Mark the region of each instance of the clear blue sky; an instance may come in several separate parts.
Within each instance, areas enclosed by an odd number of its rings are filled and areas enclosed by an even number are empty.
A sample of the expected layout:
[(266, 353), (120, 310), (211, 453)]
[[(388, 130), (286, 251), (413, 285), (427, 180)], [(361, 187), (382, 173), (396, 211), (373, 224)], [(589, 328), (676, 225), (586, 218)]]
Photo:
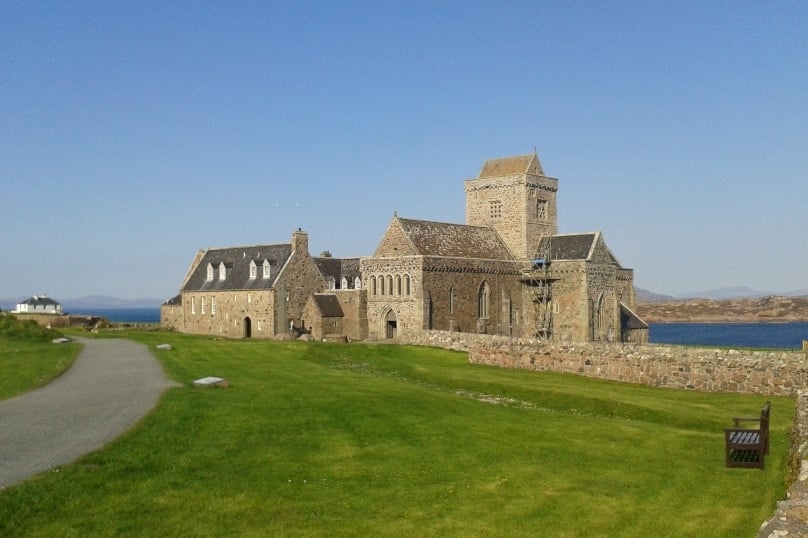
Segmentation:
[(45, 293), (62, 300), (90, 294), (167, 298), (175, 294), (196, 251), (200, 248), (287, 242), (298, 226), (309, 232), (311, 250), (346, 257), (371, 255), (395, 211), (406, 218), (464, 222), (463, 180), (476, 176), (486, 159), (537, 151), (548, 175), (558, 178), (560, 233), (600, 231), (623, 265), (635, 269), (635, 285), (669, 295), (730, 285), (779, 292), (808, 287), (808, 2), (253, 2), (4, 2), (0, 9), (0, 298)]

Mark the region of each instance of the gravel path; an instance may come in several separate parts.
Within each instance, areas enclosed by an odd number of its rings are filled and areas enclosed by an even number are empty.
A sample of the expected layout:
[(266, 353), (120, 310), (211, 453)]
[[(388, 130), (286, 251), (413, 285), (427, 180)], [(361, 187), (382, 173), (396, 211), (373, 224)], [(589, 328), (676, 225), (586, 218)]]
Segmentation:
[(43, 471), (72, 462), (80, 456), (100, 448), (132, 426), (155, 406), (164, 390), (176, 384), (166, 378), (158, 362), (143, 345), (123, 339), (81, 339), (84, 348), (70, 369), (47, 386), (8, 400), (0, 401), (0, 490)]

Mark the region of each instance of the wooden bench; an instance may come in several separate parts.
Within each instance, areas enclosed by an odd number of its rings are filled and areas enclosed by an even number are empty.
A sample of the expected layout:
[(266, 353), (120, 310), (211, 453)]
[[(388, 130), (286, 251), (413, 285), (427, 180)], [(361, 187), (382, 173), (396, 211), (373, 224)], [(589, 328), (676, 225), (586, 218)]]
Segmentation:
[[(726, 467), (745, 467), (764, 468), (764, 457), (769, 451), (769, 426), (770, 402), (766, 402), (758, 418), (733, 417), (734, 427), (725, 429)], [(742, 422), (752, 422), (757, 423), (757, 428), (740, 428)]]

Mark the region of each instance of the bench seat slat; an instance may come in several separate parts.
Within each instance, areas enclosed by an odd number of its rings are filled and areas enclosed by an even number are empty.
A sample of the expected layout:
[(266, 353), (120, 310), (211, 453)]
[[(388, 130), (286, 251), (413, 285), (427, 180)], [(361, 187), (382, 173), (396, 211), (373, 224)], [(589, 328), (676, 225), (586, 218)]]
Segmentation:
[[(761, 411), (760, 418), (755, 419), (743, 417), (734, 417), (733, 421), (735, 428), (725, 428), (725, 435), (726, 467), (751, 467), (764, 468), (764, 459), (769, 447), (768, 433), (770, 406), (768, 401)], [(757, 428), (739, 428), (739, 422), (757, 422)]]

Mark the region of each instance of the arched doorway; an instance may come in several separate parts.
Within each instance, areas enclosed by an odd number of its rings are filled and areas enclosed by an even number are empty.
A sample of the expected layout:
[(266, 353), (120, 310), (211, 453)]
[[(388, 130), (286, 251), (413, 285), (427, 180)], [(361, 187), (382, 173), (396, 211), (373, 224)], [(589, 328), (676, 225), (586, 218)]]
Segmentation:
[(385, 338), (389, 339), (393, 339), (397, 337), (397, 321), (395, 313), (392, 309), (388, 311), (385, 317)]
[(243, 334), (244, 338), (250, 338), (251, 336), (251, 320), (249, 317), (245, 317), (244, 320), (243, 324), (244, 328), (244, 332)]

